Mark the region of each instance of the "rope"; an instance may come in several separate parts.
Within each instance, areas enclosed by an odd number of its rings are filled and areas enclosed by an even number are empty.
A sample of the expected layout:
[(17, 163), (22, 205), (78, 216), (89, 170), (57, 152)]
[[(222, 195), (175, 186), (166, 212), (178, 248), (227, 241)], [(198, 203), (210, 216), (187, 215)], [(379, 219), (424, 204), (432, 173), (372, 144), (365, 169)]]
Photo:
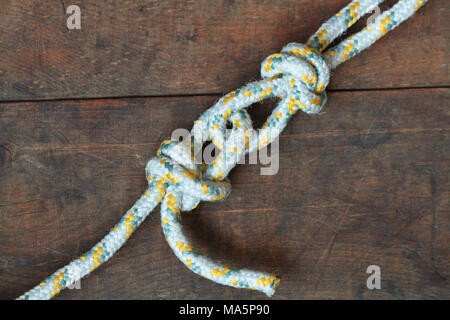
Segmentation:
[[(193, 126), (190, 145), (172, 140), (162, 142), (156, 157), (147, 162), (146, 173), (149, 186), (142, 196), (105, 237), (88, 252), (57, 271), (18, 299), (49, 299), (68, 286), (83, 278), (110, 258), (124, 243), (155, 207), (161, 202), (161, 223), (166, 240), (179, 260), (195, 273), (218, 283), (238, 288), (255, 289), (272, 297), (280, 279), (274, 274), (225, 266), (200, 254), (184, 235), (180, 221), (180, 212), (193, 210), (200, 201), (218, 201), (227, 197), (232, 188), (226, 176), (243, 155), (265, 147), (280, 134), (294, 114), (299, 110), (312, 114), (318, 114), (326, 101), (325, 89), (328, 84), (331, 70), (366, 48), (414, 14), (428, 0), (400, 0), (394, 6), (377, 17), (364, 29), (330, 49), (323, 51), (362, 16), (369, 12), (384, 0), (356, 0), (351, 2), (338, 13), (321, 26), (306, 44), (290, 43), (283, 48), (280, 53), (274, 54), (264, 60), (261, 67), (262, 80), (251, 83), (224, 96), (212, 107), (203, 113)], [(262, 127), (252, 134), (252, 123), (246, 108), (254, 103), (272, 97), (280, 97), (280, 101)], [(212, 164), (197, 164), (195, 151), (210, 140), (220, 152)], [(231, 134), (226, 134), (227, 122), (232, 124)]]

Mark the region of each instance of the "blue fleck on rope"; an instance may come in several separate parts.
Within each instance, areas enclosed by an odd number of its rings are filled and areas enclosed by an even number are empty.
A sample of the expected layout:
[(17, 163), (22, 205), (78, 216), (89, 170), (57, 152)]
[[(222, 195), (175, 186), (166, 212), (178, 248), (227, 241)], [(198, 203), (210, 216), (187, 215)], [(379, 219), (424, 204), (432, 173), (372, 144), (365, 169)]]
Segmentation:
[[(288, 122), (299, 109), (309, 114), (318, 114), (326, 101), (325, 89), (328, 84), (331, 70), (368, 47), (415, 13), (428, 0), (399, 0), (394, 6), (377, 17), (364, 29), (326, 51), (329, 44), (342, 34), (361, 17), (379, 5), (383, 0), (356, 0), (351, 2), (338, 13), (322, 25), (306, 44), (290, 43), (283, 48), (280, 53), (274, 54), (264, 60), (261, 67), (262, 80), (248, 84), (224, 96), (212, 107), (204, 112), (193, 126), (190, 146), (174, 140), (166, 140), (161, 145), (156, 156), (147, 163), (145, 174), (150, 185), (141, 197), (104, 238), (85, 254), (57, 271), (18, 299), (50, 299), (63, 289), (84, 277), (112, 257), (154, 208), (161, 202), (161, 223), (166, 240), (179, 260), (195, 273), (220, 284), (240, 288), (255, 289), (272, 297), (280, 279), (274, 274), (231, 267), (211, 260), (198, 252), (184, 235), (180, 221), (180, 212), (193, 210), (200, 201), (218, 201), (227, 197), (232, 187), (226, 177), (242, 156), (266, 146), (282, 132)], [(256, 130), (257, 134), (251, 134), (252, 122), (246, 108), (254, 103), (271, 97), (280, 97), (280, 101), (261, 128)], [(199, 164), (195, 161), (194, 150), (210, 140), (220, 152), (212, 164)], [(232, 123), (231, 135), (225, 135), (227, 123)]]

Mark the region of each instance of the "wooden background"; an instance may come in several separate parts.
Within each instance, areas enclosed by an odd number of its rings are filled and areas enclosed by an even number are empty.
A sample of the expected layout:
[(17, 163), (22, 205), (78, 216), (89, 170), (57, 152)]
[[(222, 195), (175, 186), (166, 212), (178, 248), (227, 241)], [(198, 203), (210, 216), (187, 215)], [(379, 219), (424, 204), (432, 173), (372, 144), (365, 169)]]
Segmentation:
[[(290, 41), (304, 42), (324, 21), (346, 4), (349, 0), (187, 1), (76, 1), (82, 12), (82, 30), (67, 31), (65, 9), (71, 1), (0, 0), (0, 298), (12, 300), (91, 247), (114, 225), (145, 189), (144, 164), (155, 154), (159, 144), (177, 128), (191, 128), (193, 121), (223, 94), (259, 77), (259, 63)], [(450, 299), (450, 257), (449, 154), (450, 95), (448, 69), (450, 3), (445, 0), (432, 0), (411, 19), (367, 50), (334, 71), (324, 115), (311, 117), (299, 112), (280, 137), (280, 169), (276, 176), (260, 176), (260, 165), (240, 165), (229, 174), (234, 188), (229, 198), (222, 203), (202, 203), (194, 213), (183, 214), (183, 223), (196, 246), (209, 256), (237, 266), (277, 272), (282, 279), (274, 299)], [(264, 299), (264, 294), (221, 286), (193, 274), (179, 262), (163, 238), (159, 214), (156, 210), (113, 258), (81, 282), (81, 290), (64, 290), (56, 299), (207, 299)], [(366, 267), (372, 264), (381, 266), (382, 290), (366, 289)], [(273, 106), (274, 101), (252, 106), (251, 111), (256, 123), (262, 123)], [(365, 25), (362, 20), (352, 31)]]

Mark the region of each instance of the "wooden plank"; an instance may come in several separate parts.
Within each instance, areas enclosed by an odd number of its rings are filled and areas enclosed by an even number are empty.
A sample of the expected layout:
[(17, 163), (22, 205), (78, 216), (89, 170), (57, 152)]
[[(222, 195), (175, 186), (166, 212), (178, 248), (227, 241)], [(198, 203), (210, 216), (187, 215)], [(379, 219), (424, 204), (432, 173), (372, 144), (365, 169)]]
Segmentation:
[[(210, 256), (234, 265), (279, 272), (282, 281), (274, 298), (387, 298), (450, 298), (448, 282), (450, 263), (448, 245), (450, 238), (449, 195), (449, 89), (406, 90), (343, 92), (332, 92), (324, 115), (311, 117), (299, 112), (280, 138), (280, 167), (277, 176), (260, 176), (260, 165), (240, 165), (230, 174), (233, 190), (228, 199), (219, 203), (201, 203), (195, 214), (183, 214), (183, 222), (196, 247)], [(58, 268), (86, 251), (102, 237), (134, 202), (146, 186), (143, 170), (146, 161), (154, 155), (159, 144), (177, 128), (189, 128), (193, 122), (217, 97), (197, 97), (13, 103), (0, 103), (0, 167), (0, 298), (12, 299), (29, 289)], [(264, 298), (260, 293), (220, 286), (195, 275), (179, 262), (166, 243), (161, 231), (159, 213), (155, 211), (115, 256), (81, 283), (81, 290), (64, 290), (58, 299), (191, 298), (247, 299)], [(373, 264), (381, 266), (383, 289), (371, 291), (366, 288), (366, 267)], [(261, 124), (273, 103), (252, 106), (251, 114)]]
[[(288, 42), (304, 42), (327, 19), (338, 11), (349, 0), (330, 0), (326, 1), (294, 0), (249, 1), (245, 0), (197, 1), (78, 1), (82, 12), (82, 30), (67, 31), (65, 9), (69, 2), (13, 0), (1, 2), (0, 17), (0, 100), (30, 100), (39, 99), (200, 94), (218, 94), (225, 93), (259, 77), (259, 63), (268, 55), (277, 52)], [(435, 0), (429, 2), (413, 19), (405, 23), (367, 51), (339, 68), (334, 74), (329, 89), (351, 89), (448, 86), (448, 42), (444, 38), (450, 31), (448, 21), (450, 2), (443, 0)], [(365, 26), (365, 20), (352, 30)]]

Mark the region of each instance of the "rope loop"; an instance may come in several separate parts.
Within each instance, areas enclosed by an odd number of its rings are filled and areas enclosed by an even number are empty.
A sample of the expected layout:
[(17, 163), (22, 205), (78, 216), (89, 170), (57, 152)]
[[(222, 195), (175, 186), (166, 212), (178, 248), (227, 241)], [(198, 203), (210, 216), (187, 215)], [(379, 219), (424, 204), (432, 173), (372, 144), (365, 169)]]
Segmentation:
[[(243, 155), (260, 149), (270, 144), (281, 132), (295, 113), (300, 110), (310, 114), (318, 114), (327, 100), (325, 90), (329, 82), (330, 74), (330, 69), (322, 56), (317, 50), (302, 44), (290, 43), (282, 49), (280, 53), (271, 55), (264, 60), (261, 66), (261, 72), (263, 80), (250, 83), (225, 95), (212, 107), (203, 113), (201, 117), (195, 123), (192, 131), (196, 146), (201, 145), (210, 139), (220, 153), (212, 164), (208, 165), (205, 172), (206, 177), (215, 181), (224, 179)], [(281, 99), (261, 128), (253, 130), (251, 118), (246, 110), (250, 105), (272, 97), (277, 97)], [(227, 124), (232, 124), (231, 133), (227, 135)]]

